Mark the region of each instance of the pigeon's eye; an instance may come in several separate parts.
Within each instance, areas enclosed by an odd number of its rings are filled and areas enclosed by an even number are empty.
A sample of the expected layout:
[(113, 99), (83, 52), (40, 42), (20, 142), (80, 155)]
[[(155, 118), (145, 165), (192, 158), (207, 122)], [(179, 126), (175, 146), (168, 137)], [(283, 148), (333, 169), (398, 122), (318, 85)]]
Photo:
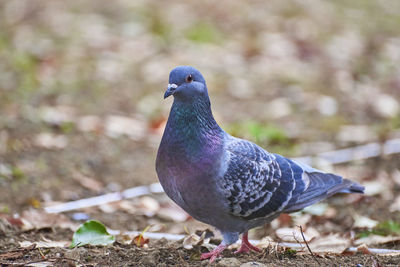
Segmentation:
[(191, 74), (187, 76), (185, 80), (188, 84), (189, 83), (193, 81), (193, 78)]

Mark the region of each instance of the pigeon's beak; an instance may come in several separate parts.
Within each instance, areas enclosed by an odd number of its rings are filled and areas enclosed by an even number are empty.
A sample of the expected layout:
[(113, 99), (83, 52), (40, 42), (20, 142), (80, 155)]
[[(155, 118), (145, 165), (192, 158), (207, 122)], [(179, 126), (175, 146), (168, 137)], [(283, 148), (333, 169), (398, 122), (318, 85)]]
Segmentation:
[(177, 85), (172, 83), (173, 84), (168, 84), (167, 90), (166, 91), (164, 95), (164, 99), (165, 99), (169, 96), (174, 94), (172, 93), (174, 93), (176, 88), (178, 87)]

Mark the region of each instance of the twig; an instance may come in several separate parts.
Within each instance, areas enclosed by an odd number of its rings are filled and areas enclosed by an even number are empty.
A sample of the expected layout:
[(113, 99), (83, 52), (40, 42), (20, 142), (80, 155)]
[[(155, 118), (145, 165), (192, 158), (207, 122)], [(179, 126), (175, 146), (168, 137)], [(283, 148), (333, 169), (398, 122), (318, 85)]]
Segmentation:
[(318, 260), (314, 254), (311, 250), (309, 246), (307, 241), (306, 240), (304, 236), (303, 230), (301, 225), (299, 226), (302, 237), (305, 243), (308, 250), (316, 262), (320, 265), (320, 264)]
[[(293, 237), (296, 242), (300, 245), (302, 251), (304, 249), (302, 244), (301, 243), (296, 237), (293, 232)], [(304, 235), (303, 238), (304, 240)]]

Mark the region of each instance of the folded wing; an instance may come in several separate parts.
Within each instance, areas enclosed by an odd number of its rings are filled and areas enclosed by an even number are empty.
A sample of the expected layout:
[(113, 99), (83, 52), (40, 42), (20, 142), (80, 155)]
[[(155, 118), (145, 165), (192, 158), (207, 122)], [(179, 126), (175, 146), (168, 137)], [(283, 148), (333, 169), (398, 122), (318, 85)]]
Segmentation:
[(299, 163), (276, 154), (269, 153), (260, 147), (248, 141), (232, 137), (226, 142), (226, 148), (228, 160), (228, 165), (222, 181), (223, 191), (229, 204), (230, 211), (233, 215), (250, 220), (265, 217), (270, 217), (277, 213), (285, 212), (287, 213), (297, 211), (322, 200), (336, 193), (363, 193), (364, 188), (356, 183), (333, 174), (324, 173), (320, 171), (303, 164)]

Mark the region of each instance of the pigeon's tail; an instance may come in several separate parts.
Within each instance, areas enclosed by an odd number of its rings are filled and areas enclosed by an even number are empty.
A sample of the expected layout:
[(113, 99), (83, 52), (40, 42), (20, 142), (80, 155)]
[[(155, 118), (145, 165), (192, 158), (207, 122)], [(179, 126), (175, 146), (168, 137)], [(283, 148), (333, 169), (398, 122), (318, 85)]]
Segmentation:
[(345, 182), (350, 185), (346, 188), (345, 188), (338, 192), (339, 193), (358, 193), (363, 194), (365, 189), (365, 187), (357, 183), (347, 179), (343, 179), (343, 183), (345, 183)]
[(329, 174), (320, 172), (305, 173), (308, 175), (310, 182), (308, 188), (297, 197), (295, 201), (291, 201), (285, 209), (284, 212), (288, 213), (297, 211), (323, 200), (337, 193), (364, 193), (364, 187), (359, 184), (352, 181), (333, 174)]

